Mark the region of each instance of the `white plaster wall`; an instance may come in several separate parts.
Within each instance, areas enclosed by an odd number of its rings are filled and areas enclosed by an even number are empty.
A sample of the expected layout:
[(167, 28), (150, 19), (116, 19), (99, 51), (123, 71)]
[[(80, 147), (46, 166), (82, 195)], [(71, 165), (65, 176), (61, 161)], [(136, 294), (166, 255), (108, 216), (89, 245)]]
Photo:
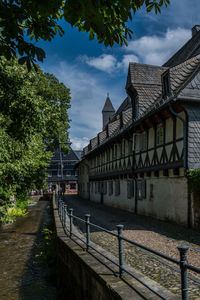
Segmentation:
[[(187, 225), (187, 182), (185, 177), (158, 177), (160, 178), (154, 177), (150, 178), (146, 177), (146, 199), (138, 200), (138, 214), (146, 215), (154, 217), (162, 220), (171, 221), (175, 222), (180, 224)], [(154, 197), (150, 198), (150, 184), (153, 184), (153, 196)]]
[(93, 192), (90, 192), (90, 200), (95, 202), (100, 203), (101, 197), (100, 193), (99, 192), (95, 193), (95, 189), (93, 186)]
[[(116, 196), (115, 195), (115, 182), (113, 179), (113, 194), (111, 195), (109, 195), (109, 186), (107, 181), (107, 192), (108, 193), (104, 194), (104, 205), (116, 207), (126, 210), (130, 211), (134, 211), (135, 206), (135, 202), (134, 197), (128, 199), (127, 194), (127, 181), (125, 178), (124, 180), (120, 180), (120, 195)], [(90, 200), (96, 202), (100, 203), (101, 197), (100, 193), (95, 193), (94, 189), (93, 187), (93, 192), (90, 193)]]
[(89, 192), (87, 190), (87, 185), (89, 181), (88, 174), (88, 168), (86, 164), (86, 162), (85, 162), (81, 164), (80, 163), (79, 170), (80, 170), (81, 167), (81, 174), (80, 171), (79, 172), (78, 180), (78, 184), (82, 184), (83, 185), (84, 183), (84, 190), (82, 186), (82, 190), (81, 191), (79, 187), (78, 194), (79, 196), (85, 199), (88, 199), (89, 197)]

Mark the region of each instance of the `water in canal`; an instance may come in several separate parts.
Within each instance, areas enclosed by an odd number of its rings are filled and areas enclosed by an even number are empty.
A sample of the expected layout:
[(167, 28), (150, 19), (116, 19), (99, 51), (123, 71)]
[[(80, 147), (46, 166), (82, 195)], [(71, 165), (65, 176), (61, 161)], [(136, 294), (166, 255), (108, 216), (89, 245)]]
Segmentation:
[(46, 279), (46, 270), (44, 266), (37, 261), (36, 254), (36, 247), (38, 239), (41, 241), (40, 231), (41, 227), (48, 218), (49, 217), (47, 211), (48, 201), (38, 201), (34, 206), (30, 207), (28, 216), (22, 218), (18, 218), (15, 224), (7, 225), (2, 229), (0, 231), (0, 300), (14, 300), (18, 299), (23, 300), (52, 300), (57, 299), (56, 294), (56, 288), (53, 281), (51, 282)]

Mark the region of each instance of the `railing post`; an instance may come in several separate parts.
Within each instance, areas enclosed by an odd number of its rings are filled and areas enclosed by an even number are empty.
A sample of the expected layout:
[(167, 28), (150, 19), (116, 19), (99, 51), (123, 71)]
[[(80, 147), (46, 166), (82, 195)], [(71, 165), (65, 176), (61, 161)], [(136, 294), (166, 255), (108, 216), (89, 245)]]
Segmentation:
[(67, 206), (65, 203), (64, 208), (64, 228), (68, 227), (67, 226)]
[(60, 199), (58, 197), (58, 212), (60, 217), (60, 208), (61, 202), (60, 204)]
[(62, 202), (62, 224), (64, 224), (64, 217), (65, 209), (65, 205), (63, 201)]
[(188, 300), (188, 290), (187, 273), (187, 258), (186, 254), (189, 248), (188, 246), (182, 245), (178, 247), (179, 253), (180, 251), (180, 260), (181, 278), (181, 286), (182, 296), (182, 300)]
[(70, 225), (70, 238), (71, 238), (73, 233), (72, 229), (73, 221), (73, 208), (70, 208), (69, 211)]
[(61, 220), (61, 216), (62, 204), (61, 199), (59, 197), (59, 214)]
[(86, 226), (86, 251), (90, 250), (89, 249), (90, 241), (90, 214), (85, 214), (85, 218), (86, 224), (85, 222)]
[(119, 276), (121, 277), (123, 274), (124, 258), (123, 248), (122, 239), (122, 233), (124, 226), (125, 225), (118, 224), (120, 225), (116, 225), (118, 233), (118, 243), (119, 259)]
[(60, 217), (62, 223), (63, 220), (63, 204), (62, 200), (60, 201), (61, 205), (61, 214)]

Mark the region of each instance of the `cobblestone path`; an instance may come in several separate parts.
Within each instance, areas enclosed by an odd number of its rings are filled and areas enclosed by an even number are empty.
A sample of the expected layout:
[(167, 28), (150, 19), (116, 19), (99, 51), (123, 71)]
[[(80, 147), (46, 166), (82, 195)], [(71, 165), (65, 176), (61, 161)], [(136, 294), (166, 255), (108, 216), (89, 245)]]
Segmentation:
[[(91, 213), (91, 222), (103, 227), (109, 230), (116, 231), (116, 224), (124, 224), (123, 235), (137, 242), (152, 248), (169, 256), (179, 259), (179, 253), (176, 247), (183, 243), (190, 247), (187, 257), (190, 264), (200, 267), (200, 233), (196, 231), (177, 225), (157, 220), (150, 217), (140, 216), (130, 212), (125, 211), (115, 208), (106, 206), (90, 201), (81, 199), (76, 196), (65, 196), (65, 200), (70, 207), (74, 208), (74, 215), (76, 215), (83, 218), (86, 213)], [(145, 251), (124, 242), (125, 258), (125, 262), (161, 284), (175, 294), (180, 294), (180, 274), (174, 270), (179, 268), (150, 254)], [(91, 235), (91, 240), (105, 249), (117, 256), (118, 254), (117, 243), (116, 238), (101, 231), (98, 231), (93, 229)], [(200, 299), (200, 278), (195, 274), (190, 273), (189, 286), (189, 299)], [(83, 233), (85, 230), (85, 226), (76, 222), (76, 224)]]

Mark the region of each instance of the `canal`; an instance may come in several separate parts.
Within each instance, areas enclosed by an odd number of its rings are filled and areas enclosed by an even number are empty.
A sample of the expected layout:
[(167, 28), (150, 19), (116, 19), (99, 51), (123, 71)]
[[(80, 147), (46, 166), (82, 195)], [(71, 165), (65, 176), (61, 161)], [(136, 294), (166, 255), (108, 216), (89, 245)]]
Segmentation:
[(49, 220), (49, 201), (37, 201), (35, 205), (30, 206), (28, 209), (29, 212), (27, 216), (22, 218), (18, 218), (16, 222), (5, 226), (0, 232), (0, 300), (13, 300), (17, 299), (24, 300), (50, 300), (58, 299), (54, 280), (48, 278), (47, 273), (47, 268), (42, 264), (38, 258), (40, 255), (38, 248), (42, 243), (43, 238), (41, 234), (42, 229)]

